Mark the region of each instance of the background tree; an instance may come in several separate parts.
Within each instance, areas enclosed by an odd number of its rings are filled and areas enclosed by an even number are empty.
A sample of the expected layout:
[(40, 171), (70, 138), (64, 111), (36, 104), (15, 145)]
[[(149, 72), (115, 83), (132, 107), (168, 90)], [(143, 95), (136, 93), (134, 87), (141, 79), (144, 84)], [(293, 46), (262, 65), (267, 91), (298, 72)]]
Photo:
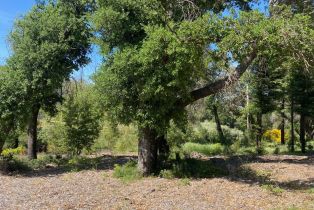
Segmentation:
[(83, 149), (89, 150), (93, 144), (95, 139), (98, 137), (100, 128), (100, 121), (101, 115), (99, 107), (98, 109), (96, 98), (90, 96), (96, 96), (90, 91), (94, 91), (89, 87), (78, 87), (80, 88), (73, 93), (69, 94), (67, 99), (62, 108), (62, 116), (64, 120), (65, 125), (66, 137), (67, 135), (66, 141), (67, 147), (72, 154), (73, 155), (80, 155)]
[[(309, 24), (299, 36), (291, 35), (283, 38), (285, 42), (289, 44), (294, 50), (297, 46), (299, 50), (291, 55), (291, 53), (284, 52), (275, 58), (275, 69), (281, 69), (282, 80), (281, 82), (282, 86), (281, 95), (287, 94), (289, 97), (282, 96), (281, 108), (282, 110), (282, 144), (284, 139), (284, 115), (283, 113), (285, 98), (289, 98), (290, 102), (290, 125), (291, 129), (290, 142), (290, 147), (293, 152), (294, 150), (294, 137), (295, 139), (294, 130), (294, 118), (296, 110), (300, 115), (300, 140), (302, 147), (302, 152), (305, 152), (306, 144), (305, 137), (306, 117), (311, 117), (311, 111), (309, 107), (304, 104), (311, 104), (312, 100), (312, 83), (313, 61), (312, 57), (313, 51), (313, 47), (311, 47), (313, 40), (311, 39), (313, 31), (313, 25)], [(314, 4), (312, 1), (290, 0), (269, 0), (271, 15), (279, 16), (296, 15), (294, 16), (306, 15), (305, 19), (313, 22), (314, 18)], [(291, 27), (288, 23), (284, 29), (288, 31)], [(308, 37), (304, 34), (310, 35)], [(303, 92), (306, 94), (299, 94)]]
[(38, 113), (41, 108), (46, 111), (53, 113), (56, 111), (55, 107), (56, 103), (61, 101), (62, 98), (58, 91), (62, 87), (62, 83), (69, 78), (73, 70), (76, 70), (85, 65), (89, 62), (87, 55), (90, 49), (90, 45), (89, 41), (91, 35), (83, 6), (76, 1), (75, 5), (73, 1), (59, 1), (55, 0), (42, 3), (37, 5), (26, 15), (22, 19), (17, 20), (10, 36), (10, 40), (13, 54), (8, 61), (9, 68), (23, 76), (20, 80), (21, 84), (26, 87), (27, 102), (29, 106), (28, 127), (28, 157), (32, 159), (36, 158), (37, 126)]

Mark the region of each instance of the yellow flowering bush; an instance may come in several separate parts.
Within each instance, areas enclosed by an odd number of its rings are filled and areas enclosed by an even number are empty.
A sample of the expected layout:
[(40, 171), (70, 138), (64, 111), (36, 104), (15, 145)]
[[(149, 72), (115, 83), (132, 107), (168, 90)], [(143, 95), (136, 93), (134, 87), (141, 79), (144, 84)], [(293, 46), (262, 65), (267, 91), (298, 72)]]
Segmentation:
[(7, 160), (11, 160), (12, 159), (14, 155), (23, 154), (25, 152), (25, 148), (21, 147), (19, 147), (14, 149), (8, 148), (9, 149), (4, 149), (1, 154), (2, 157)]
[(266, 130), (263, 135), (263, 137), (267, 138), (268, 139), (277, 143), (280, 143), (281, 141), (281, 131), (278, 129), (272, 129), (270, 130)]

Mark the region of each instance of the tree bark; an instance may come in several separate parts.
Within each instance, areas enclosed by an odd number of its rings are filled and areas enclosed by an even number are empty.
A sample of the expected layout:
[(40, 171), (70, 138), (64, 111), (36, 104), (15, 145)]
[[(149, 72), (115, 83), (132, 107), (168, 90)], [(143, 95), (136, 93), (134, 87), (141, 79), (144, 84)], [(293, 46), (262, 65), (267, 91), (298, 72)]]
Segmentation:
[(306, 147), (305, 132), (305, 117), (304, 113), (301, 113), (300, 118), (300, 137), (301, 149), (302, 153), (305, 153), (306, 151)]
[(293, 98), (291, 102), (290, 118), (291, 129), (290, 140), (290, 148), (291, 152), (294, 152), (295, 150), (294, 146), (295, 144), (294, 127), (294, 103)]
[(19, 146), (19, 140), (17, 136), (14, 140), (14, 148), (18, 148)]
[(138, 147), (138, 168), (142, 175), (146, 176), (150, 175), (156, 171), (157, 161), (157, 133), (155, 130), (148, 128), (141, 128), (139, 132), (140, 136)]
[(281, 106), (281, 115), (282, 119), (281, 126), (281, 144), (284, 145), (285, 143), (285, 120), (284, 111), (285, 105), (285, 101), (283, 98)]
[(4, 139), (0, 139), (0, 155), (2, 153), (4, 144), (5, 144), (5, 140)]
[(222, 144), (226, 144), (222, 128), (221, 129), (221, 125), (217, 109), (217, 106), (216, 105), (212, 105), (212, 113), (213, 113), (216, 125), (217, 133), (218, 131), (219, 138)]
[(260, 147), (262, 137), (263, 133), (262, 124), (262, 115), (263, 114), (259, 113), (257, 115), (257, 131), (256, 140), (256, 144), (257, 148)]
[(30, 160), (35, 159), (37, 159), (37, 123), (40, 106), (39, 105), (35, 105), (32, 107), (31, 114), (28, 125), (28, 157)]
[[(248, 83), (246, 86), (246, 104), (247, 108), (249, 107), (250, 103), (249, 88)], [(247, 124), (247, 132), (250, 133), (251, 131), (251, 127), (250, 114), (251, 113), (247, 112), (247, 120), (246, 118)]]

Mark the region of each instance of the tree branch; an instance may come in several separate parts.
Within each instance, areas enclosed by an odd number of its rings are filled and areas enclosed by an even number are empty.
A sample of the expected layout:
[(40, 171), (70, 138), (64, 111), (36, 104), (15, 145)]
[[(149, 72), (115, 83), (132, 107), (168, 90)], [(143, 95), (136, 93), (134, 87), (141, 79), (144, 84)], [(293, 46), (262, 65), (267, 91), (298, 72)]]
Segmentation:
[(214, 94), (218, 92), (222, 89), (233, 84), (240, 79), (240, 78), (250, 65), (257, 56), (257, 50), (255, 45), (254, 44), (252, 52), (246, 57), (240, 65), (236, 68), (234, 73), (221, 79), (207, 85), (201, 88), (194, 90), (190, 92), (190, 99), (180, 103), (181, 105), (186, 106), (198, 100)]

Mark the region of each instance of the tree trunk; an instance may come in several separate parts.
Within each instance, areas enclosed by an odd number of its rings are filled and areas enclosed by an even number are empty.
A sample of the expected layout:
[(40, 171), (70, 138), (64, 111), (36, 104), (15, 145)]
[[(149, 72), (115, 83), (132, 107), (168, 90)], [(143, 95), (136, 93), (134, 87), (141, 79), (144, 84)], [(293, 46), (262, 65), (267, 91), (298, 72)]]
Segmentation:
[(0, 139), (0, 155), (2, 153), (4, 144), (5, 144), (5, 140), (4, 139)]
[(214, 116), (216, 125), (217, 133), (218, 131), (219, 138), (222, 144), (226, 144), (222, 128), (221, 129), (221, 125), (217, 109), (217, 107), (218, 106), (214, 105), (212, 107), (212, 112)]
[[(251, 113), (247, 112), (247, 120), (246, 118), (247, 124), (247, 132), (250, 133), (251, 131), (251, 125), (250, 114)], [(246, 85), (246, 105), (248, 109), (250, 102), (249, 91), (249, 87), (250, 86)]]
[(263, 114), (259, 113), (257, 115), (257, 128), (256, 143), (257, 147), (260, 147), (262, 137), (263, 133), (262, 124), (262, 115)]
[(291, 128), (290, 143), (290, 148), (291, 152), (294, 152), (295, 151), (294, 146), (295, 142), (294, 129), (294, 103), (293, 98), (291, 102), (290, 118)]
[(157, 136), (157, 132), (153, 129), (147, 128), (143, 128), (139, 130), (140, 137), (138, 147), (138, 168), (142, 175), (146, 176), (150, 175), (156, 171), (157, 163)]
[(37, 159), (37, 123), (40, 106), (38, 105), (34, 105), (31, 111), (31, 114), (28, 125), (28, 157), (30, 160), (35, 159)]
[(281, 125), (281, 144), (284, 145), (285, 143), (285, 122), (284, 111), (285, 105), (285, 101), (283, 98), (281, 106), (281, 116), (282, 120)]
[(159, 158), (160, 156), (160, 159), (164, 160), (168, 158), (170, 152), (170, 148), (168, 143), (165, 137), (165, 135), (163, 135), (159, 136), (156, 140), (157, 140), (157, 153)]
[(14, 148), (18, 148), (19, 146), (19, 140), (17, 136), (14, 140)]
[(300, 137), (301, 149), (302, 153), (305, 153), (306, 151), (306, 147), (305, 132), (305, 117), (304, 113), (301, 113), (300, 118)]

